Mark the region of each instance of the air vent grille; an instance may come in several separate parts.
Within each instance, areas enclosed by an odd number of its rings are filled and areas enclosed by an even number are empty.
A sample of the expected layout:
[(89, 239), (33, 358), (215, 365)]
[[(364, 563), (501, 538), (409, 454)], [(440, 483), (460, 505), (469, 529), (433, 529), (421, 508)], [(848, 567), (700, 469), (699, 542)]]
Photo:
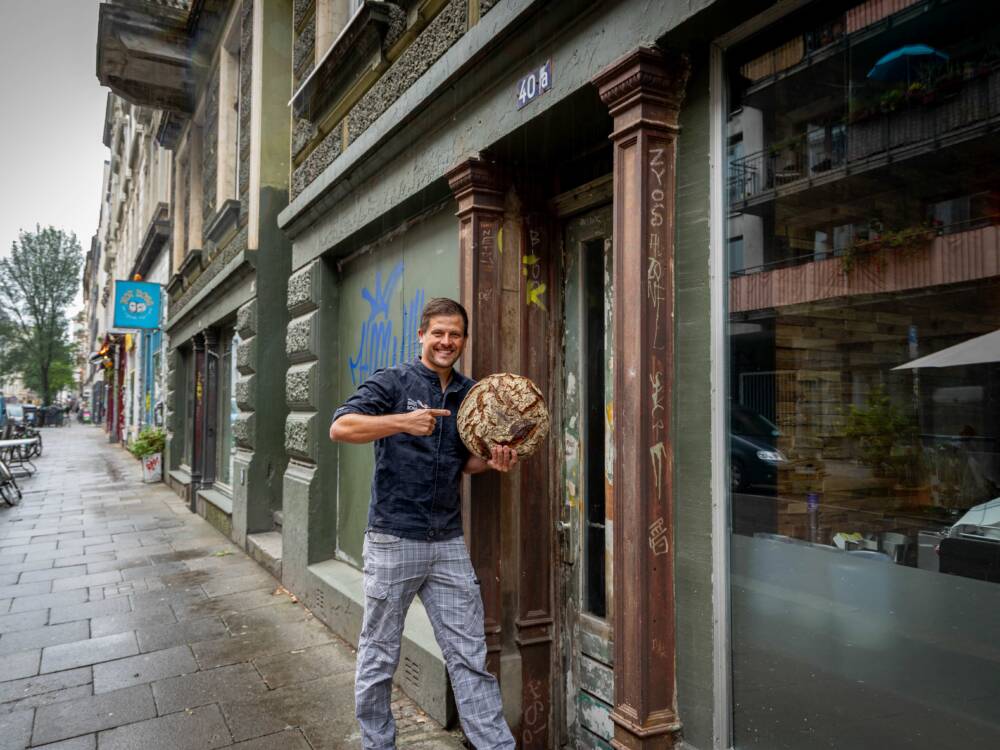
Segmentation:
[(403, 680), (408, 689), (419, 689), (421, 686), (421, 668), (418, 662), (407, 656), (403, 660)]

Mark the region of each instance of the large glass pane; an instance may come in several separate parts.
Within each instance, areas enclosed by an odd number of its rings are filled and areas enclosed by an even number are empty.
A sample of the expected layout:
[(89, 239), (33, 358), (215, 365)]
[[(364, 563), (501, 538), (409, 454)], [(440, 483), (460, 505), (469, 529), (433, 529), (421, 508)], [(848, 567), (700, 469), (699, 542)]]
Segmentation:
[(235, 446), (233, 426), (237, 412), (234, 384), (237, 378), (235, 353), (239, 342), (239, 337), (232, 328), (224, 329), (222, 340), (222, 354), (219, 373), (219, 389), (218, 410), (219, 438), (217, 448), (217, 482), (227, 486), (231, 484), (233, 459)]
[(1000, 631), (1000, 343), (1000, 143), (992, 131), (1000, 116), (1000, 6), (995, 3), (889, 1), (813, 3), (729, 51), (727, 59), (729, 324), (734, 720), (736, 747), (796, 748), (1000, 747), (1000, 679), (995, 638)]
[(200, 383), (196, 369), (197, 359), (191, 347), (179, 348), (181, 370), (183, 381), (183, 404), (182, 423), (174, 428), (175, 436), (179, 433), (183, 448), (183, 463), (190, 468), (193, 464), (193, 450), (195, 431), (195, 405)]

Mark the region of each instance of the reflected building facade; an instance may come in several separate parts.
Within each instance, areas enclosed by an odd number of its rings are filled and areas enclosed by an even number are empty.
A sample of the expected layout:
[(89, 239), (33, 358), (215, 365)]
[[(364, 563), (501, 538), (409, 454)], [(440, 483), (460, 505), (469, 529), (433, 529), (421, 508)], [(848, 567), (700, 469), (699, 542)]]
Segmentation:
[[(726, 88), (728, 299), (734, 721), (736, 746), (811, 747), (834, 743), (848, 730), (865, 747), (936, 743), (947, 747), (988, 746), (1000, 740), (993, 704), (1000, 679), (979, 663), (997, 626), (1000, 536), (993, 499), (1000, 495), (1000, 353), (989, 335), (1000, 329), (1000, 198), (994, 125), (1000, 115), (1000, 14), (984, 4), (902, 2), (809, 5), (731, 46), (725, 57)], [(941, 732), (942, 712), (967, 717)], [(753, 441), (760, 450), (748, 451), (739, 442)]]

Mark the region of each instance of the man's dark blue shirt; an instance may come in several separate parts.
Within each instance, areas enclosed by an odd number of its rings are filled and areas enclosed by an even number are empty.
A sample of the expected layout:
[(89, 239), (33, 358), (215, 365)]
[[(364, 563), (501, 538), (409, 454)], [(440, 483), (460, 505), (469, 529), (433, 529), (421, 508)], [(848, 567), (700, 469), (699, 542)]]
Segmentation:
[(368, 525), (371, 530), (411, 539), (441, 541), (459, 536), (462, 532), (459, 491), (462, 469), (470, 454), (458, 435), (456, 419), (458, 408), (474, 382), (453, 369), (447, 388), (442, 391), (438, 374), (417, 360), (377, 371), (361, 384), (356, 391), (333, 415), (333, 422), (346, 413), (355, 413), (373, 416), (403, 413), (425, 408), (448, 409), (452, 415), (438, 418), (434, 432), (427, 437), (400, 433), (376, 440), (374, 444), (375, 460)]

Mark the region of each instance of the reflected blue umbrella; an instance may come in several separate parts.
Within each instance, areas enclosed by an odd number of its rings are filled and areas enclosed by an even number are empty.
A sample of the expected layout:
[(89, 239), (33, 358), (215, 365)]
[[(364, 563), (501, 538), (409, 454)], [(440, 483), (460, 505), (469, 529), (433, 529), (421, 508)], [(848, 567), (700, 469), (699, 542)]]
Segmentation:
[(910, 68), (912, 62), (946, 62), (950, 57), (945, 53), (923, 44), (905, 46), (888, 53), (878, 60), (866, 76), (870, 79), (887, 82), (899, 80), (909, 80)]

